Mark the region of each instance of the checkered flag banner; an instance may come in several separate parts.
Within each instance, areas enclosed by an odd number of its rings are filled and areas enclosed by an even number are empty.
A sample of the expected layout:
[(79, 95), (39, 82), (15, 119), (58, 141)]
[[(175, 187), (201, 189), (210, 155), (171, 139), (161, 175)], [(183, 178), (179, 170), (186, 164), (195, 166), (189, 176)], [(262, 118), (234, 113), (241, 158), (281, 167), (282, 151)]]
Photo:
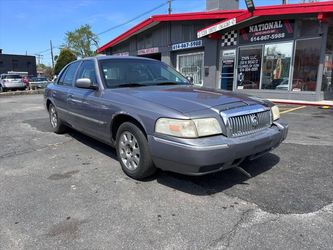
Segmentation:
[(233, 30), (229, 32), (222, 35), (222, 47), (231, 46), (236, 46), (237, 44), (237, 31)]

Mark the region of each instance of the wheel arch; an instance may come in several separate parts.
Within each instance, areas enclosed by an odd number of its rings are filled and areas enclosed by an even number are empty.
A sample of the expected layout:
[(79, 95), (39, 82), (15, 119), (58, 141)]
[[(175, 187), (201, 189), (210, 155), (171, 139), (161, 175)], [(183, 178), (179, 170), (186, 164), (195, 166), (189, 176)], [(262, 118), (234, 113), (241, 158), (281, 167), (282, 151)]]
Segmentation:
[(46, 100), (46, 107), (48, 112), (49, 110), (50, 103), (51, 104), (54, 106), (53, 102), (49, 99)]
[(138, 118), (132, 116), (132, 115), (125, 113), (120, 113), (113, 116), (110, 127), (111, 137), (114, 143), (116, 140), (116, 135), (119, 128), (121, 124), (122, 124), (125, 122), (130, 122), (136, 125), (143, 133), (146, 138), (147, 138), (147, 132), (142, 123)]

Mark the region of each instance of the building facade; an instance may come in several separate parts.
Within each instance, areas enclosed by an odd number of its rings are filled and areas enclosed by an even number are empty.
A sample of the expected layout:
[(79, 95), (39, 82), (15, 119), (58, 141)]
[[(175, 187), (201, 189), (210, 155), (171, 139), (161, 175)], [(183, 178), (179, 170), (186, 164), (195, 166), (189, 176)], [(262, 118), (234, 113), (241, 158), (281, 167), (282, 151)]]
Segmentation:
[(0, 74), (14, 72), (19, 73), (23, 75), (30, 75), (35, 76), (37, 75), (36, 64), (36, 60), (35, 56), (20, 55), (4, 54), (0, 53)]
[(331, 99), (333, 95), (332, 75), (333, 59), (333, 12), (333, 2), (261, 7), (251, 12), (246, 10), (218, 11), (153, 16), (124, 33), (99, 49), (98, 52), (113, 55), (129, 55), (149, 57), (162, 61), (172, 66), (185, 75), (193, 79), (193, 83), (202, 86), (229, 90), (269, 98), (275, 98), (301, 100), (316, 100)]

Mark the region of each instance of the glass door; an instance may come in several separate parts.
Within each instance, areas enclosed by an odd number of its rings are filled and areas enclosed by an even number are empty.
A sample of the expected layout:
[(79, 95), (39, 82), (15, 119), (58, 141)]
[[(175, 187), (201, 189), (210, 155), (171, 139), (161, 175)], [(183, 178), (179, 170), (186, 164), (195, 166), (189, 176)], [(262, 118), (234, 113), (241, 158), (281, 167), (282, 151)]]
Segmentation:
[(232, 90), (233, 88), (235, 66), (236, 56), (236, 50), (224, 50), (222, 53), (222, 59), (221, 78), (221, 89), (228, 90)]

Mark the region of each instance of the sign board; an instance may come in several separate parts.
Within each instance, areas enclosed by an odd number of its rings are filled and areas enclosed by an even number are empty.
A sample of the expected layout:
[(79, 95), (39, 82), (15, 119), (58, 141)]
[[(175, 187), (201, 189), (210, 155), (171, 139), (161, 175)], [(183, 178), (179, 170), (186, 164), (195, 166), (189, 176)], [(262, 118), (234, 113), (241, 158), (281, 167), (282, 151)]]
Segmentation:
[(193, 41), (187, 42), (182, 43), (172, 44), (171, 49), (172, 51), (179, 50), (188, 49), (192, 48), (201, 47), (202, 45), (202, 40), (197, 40)]
[(114, 56), (129, 56), (129, 52), (119, 52), (121, 53), (116, 53), (112, 55)]
[(239, 71), (240, 73), (251, 72), (256, 72), (260, 70), (261, 66), (261, 58), (254, 54), (254, 55), (245, 56), (241, 56), (239, 59)]
[(138, 50), (137, 54), (140, 55), (152, 54), (157, 53), (159, 52), (159, 48), (158, 47), (154, 47), (152, 48), (142, 49)]
[(219, 23), (208, 28), (202, 30), (198, 32), (197, 33), (197, 37), (200, 38), (216, 32), (227, 28), (232, 26), (236, 24), (236, 18), (233, 18), (226, 21)]
[(240, 30), (240, 34), (239, 41), (240, 44), (245, 44), (259, 42), (264, 42), (268, 41), (279, 40), (289, 38), (293, 38), (294, 26), (294, 20), (274, 20), (272, 21), (268, 21), (253, 25), (247, 27)]
[(236, 55), (236, 50), (223, 50), (222, 55), (224, 57), (235, 57)]

